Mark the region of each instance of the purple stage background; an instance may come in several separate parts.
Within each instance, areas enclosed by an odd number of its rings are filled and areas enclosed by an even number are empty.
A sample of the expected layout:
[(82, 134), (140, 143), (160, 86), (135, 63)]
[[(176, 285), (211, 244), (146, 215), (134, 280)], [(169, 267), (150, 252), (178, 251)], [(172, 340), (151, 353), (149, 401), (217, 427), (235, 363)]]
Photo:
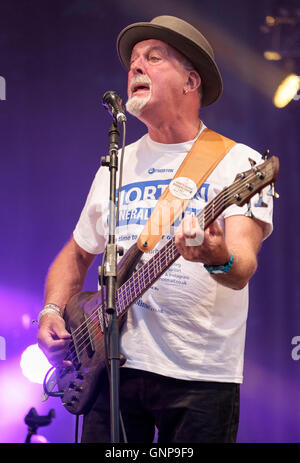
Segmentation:
[[(126, 73), (120, 64), (114, 46), (119, 31), (129, 23), (147, 20), (162, 14), (178, 15), (199, 25), (216, 48), (216, 56), (224, 81), (224, 92), (220, 102), (202, 111), (201, 117), (207, 126), (262, 152), (268, 149), (280, 158), (280, 174), (276, 186), (281, 198), (275, 202), (274, 232), (264, 244), (259, 256), (259, 269), (249, 285), (251, 293), (245, 356), (245, 378), (241, 398), (241, 418), (238, 442), (300, 442), (300, 362), (292, 358), (292, 339), (300, 334), (300, 316), (298, 312), (300, 293), (299, 275), (300, 259), (298, 231), (300, 219), (294, 215), (299, 208), (299, 101), (293, 101), (284, 109), (277, 109), (272, 105), (270, 88), (279, 67), (262, 59), (266, 37), (259, 31), (265, 17), (278, 2), (263, 0), (259, 2), (228, 0), (224, 3), (217, 0), (152, 2), (105, 0), (0, 0), (0, 74), (6, 81), (6, 95), (0, 101), (1, 199), (1, 269), (0, 292), (1, 314), (0, 335), (6, 340), (6, 358), (0, 361), (0, 443), (24, 442), (28, 430), (23, 419), (32, 406), (42, 415), (54, 408), (56, 415), (51, 425), (39, 430), (51, 442), (74, 442), (75, 418), (64, 409), (59, 399), (50, 399), (44, 403), (40, 402), (41, 385), (29, 381), (22, 373), (19, 362), (25, 347), (36, 343), (37, 327), (30, 322), (37, 316), (43, 301), (43, 287), (48, 267), (73, 230), (102, 155), (107, 154), (108, 132), (111, 118), (100, 103), (106, 90), (115, 90), (126, 99)], [(127, 143), (131, 142), (146, 131), (144, 126), (129, 115), (127, 127)], [(85, 289), (96, 290), (98, 260), (92, 267), (85, 285)]]

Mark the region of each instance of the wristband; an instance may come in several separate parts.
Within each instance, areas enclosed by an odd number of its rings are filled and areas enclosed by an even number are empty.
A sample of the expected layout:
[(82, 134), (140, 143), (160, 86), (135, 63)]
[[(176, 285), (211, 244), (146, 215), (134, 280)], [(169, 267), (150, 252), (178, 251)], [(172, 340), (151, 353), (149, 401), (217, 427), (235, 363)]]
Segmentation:
[(231, 256), (229, 261), (225, 264), (223, 265), (219, 265), (211, 266), (204, 264), (204, 268), (211, 274), (221, 274), (228, 273), (232, 267), (234, 261), (234, 257), (231, 251)]
[(61, 313), (58, 312), (58, 310), (51, 308), (45, 308), (39, 313), (38, 318), (38, 322), (39, 324), (41, 317), (42, 319), (42, 316), (48, 313), (53, 313), (60, 317), (61, 319), (62, 317)]
[(50, 308), (54, 309), (58, 311), (60, 315), (62, 315), (62, 311), (60, 307), (58, 305), (51, 303), (46, 303), (48, 304), (44, 305), (43, 309)]

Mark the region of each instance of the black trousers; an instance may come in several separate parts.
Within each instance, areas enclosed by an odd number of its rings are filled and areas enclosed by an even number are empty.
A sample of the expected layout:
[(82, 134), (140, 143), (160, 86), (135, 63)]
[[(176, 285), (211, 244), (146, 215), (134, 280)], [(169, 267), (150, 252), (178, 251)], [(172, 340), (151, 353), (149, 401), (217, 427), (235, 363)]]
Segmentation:
[[(239, 418), (239, 384), (197, 381), (191, 381), (175, 379), (144, 371), (126, 368), (120, 368), (120, 410), (122, 414), (126, 435), (125, 440), (122, 434), (122, 429), (120, 425), (120, 436), (121, 442), (138, 443), (152, 443), (155, 435), (155, 425), (158, 430), (158, 443), (232, 443), (236, 442)], [(98, 397), (89, 413), (84, 417), (81, 441), (85, 443), (106, 442), (111, 442), (110, 429), (110, 412), (109, 385), (107, 373), (103, 372), (100, 391)]]

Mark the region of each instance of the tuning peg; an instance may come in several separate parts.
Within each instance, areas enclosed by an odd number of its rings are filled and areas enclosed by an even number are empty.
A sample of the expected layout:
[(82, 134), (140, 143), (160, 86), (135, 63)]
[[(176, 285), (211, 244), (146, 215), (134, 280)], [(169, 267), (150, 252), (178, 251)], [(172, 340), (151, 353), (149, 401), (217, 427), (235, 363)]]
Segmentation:
[(270, 152), (270, 151), (271, 150), (267, 149), (264, 154), (263, 157), (264, 160), (267, 160), (269, 156)]
[(274, 183), (271, 183), (269, 192), (267, 193), (269, 196), (273, 196), (276, 200), (277, 199), (279, 198), (279, 194), (275, 191)]
[(261, 191), (259, 194), (259, 197), (257, 203), (254, 204), (255, 207), (268, 207), (268, 206), (263, 200), (263, 195)]
[(256, 161), (250, 158), (248, 158), (249, 161), (251, 165), (251, 167), (254, 167), (256, 165)]
[(252, 203), (248, 202), (247, 207), (247, 212), (245, 214), (246, 217), (253, 218), (253, 214), (251, 208), (251, 204)]

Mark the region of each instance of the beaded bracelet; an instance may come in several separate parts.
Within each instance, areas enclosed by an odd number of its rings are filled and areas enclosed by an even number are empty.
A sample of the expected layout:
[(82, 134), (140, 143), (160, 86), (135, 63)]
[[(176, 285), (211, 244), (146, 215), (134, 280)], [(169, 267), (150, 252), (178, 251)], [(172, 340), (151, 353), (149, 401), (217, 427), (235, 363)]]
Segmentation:
[(228, 273), (232, 267), (234, 261), (234, 257), (231, 251), (231, 256), (229, 261), (227, 263), (223, 265), (219, 265), (211, 266), (204, 264), (204, 268), (211, 274), (219, 274)]

